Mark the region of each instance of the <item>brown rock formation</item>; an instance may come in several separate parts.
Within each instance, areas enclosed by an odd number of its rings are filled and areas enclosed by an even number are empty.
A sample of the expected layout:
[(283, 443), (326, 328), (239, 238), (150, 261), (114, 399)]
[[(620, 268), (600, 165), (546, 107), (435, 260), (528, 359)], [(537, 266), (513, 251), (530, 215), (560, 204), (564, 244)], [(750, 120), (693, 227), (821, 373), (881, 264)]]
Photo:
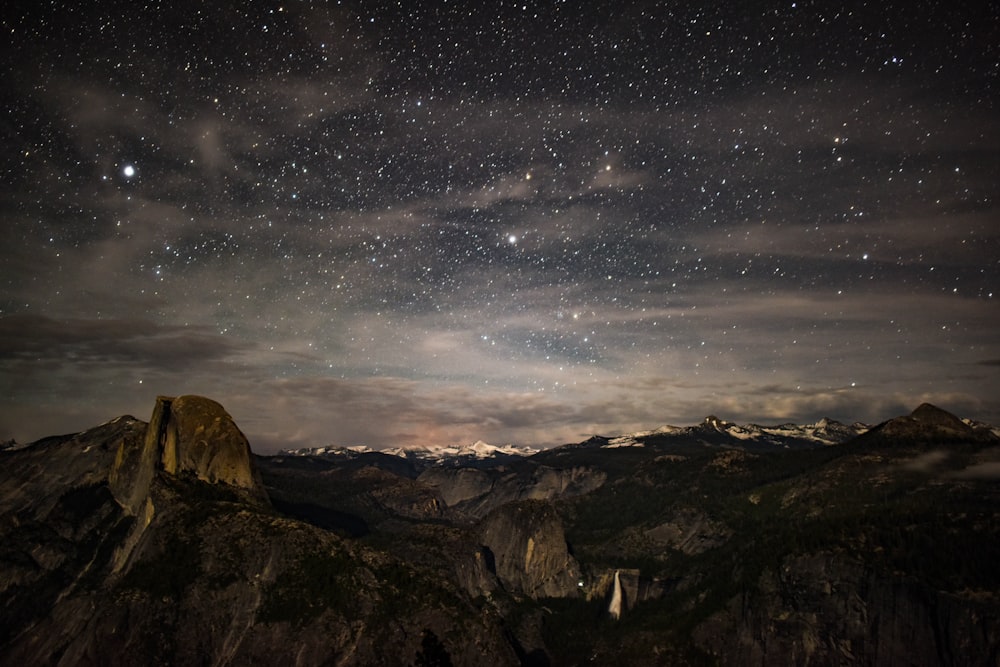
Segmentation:
[(259, 488), (259, 482), (253, 465), (248, 441), (222, 406), (213, 400), (199, 396), (188, 395), (175, 398), (159, 397), (147, 435), (147, 441), (154, 436), (159, 437), (162, 449), (161, 461), (165, 471), (175, 475), (190, 471), (199, 479), (212, 483), (222, 483), (248, 490)]
[(540, 501), (525, 501), (502, 506), (488, 516), (480, 526), (481, 540), (490, 550), (494, 558), (497, 576), (507, 590), (534, 598), (551, 597), (570, 597), (579, 595), (580, 567), (568, 550), (562, 523), (548, 503)]
[(158, 397), (141, 446), (133, 441), (122, 442), (109, 477), (109, 484), (116, 498), (133, 516), (148, 512), (146, 505), (150, 487), (158, 467), (172, 475), (191, 474), (204, 482), (226, 484), (250, 499), (268, 502), (253, 461), (248, 441), (222, 406), (215, 401), (201, 396), (187, 395), (175, 398), (162, 396)]

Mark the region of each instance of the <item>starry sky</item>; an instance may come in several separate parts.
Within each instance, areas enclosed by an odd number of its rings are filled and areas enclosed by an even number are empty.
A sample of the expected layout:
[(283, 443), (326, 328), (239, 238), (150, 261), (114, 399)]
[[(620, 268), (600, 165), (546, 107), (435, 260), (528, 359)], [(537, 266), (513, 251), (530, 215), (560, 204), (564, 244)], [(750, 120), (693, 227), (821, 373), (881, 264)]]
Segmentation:
[(286, 447), (365, 444), (373, 447), (486, 442), (546, 446), (672, 424), (694, 424), (710, 413), (738, 422), (882, 421), (929, 401), (962, 416), (1000, 424), (1000, 10), (990, 2), (329, 2), (52, 2), (4, 6), (0, 207), (0, 438), (26, 442), (50, 434), (78, 431), (126, 413), (148, 420), (156, 395), (204, 394), (224, 404), (260, 454)]

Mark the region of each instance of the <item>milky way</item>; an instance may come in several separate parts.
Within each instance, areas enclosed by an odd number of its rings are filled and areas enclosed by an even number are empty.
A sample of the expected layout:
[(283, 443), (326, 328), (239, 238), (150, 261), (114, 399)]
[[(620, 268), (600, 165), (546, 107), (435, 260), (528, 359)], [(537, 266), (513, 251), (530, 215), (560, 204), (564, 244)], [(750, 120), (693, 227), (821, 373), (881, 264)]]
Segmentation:
[(127, 412), (146, 419), (157, 394), (201, 393), (224, 403), (260, 453), (283, 447), (366, 444), (373, 447), (489, 441), (544, 446), (717, 415), (735, 421), (883, 420), (929, 401), (961, 415), (1000, 423), (1000, 113), (1000, 18), (991, 3), (586, 3), (398, 3), (134, 3), (26, 3), (4, 10), (3, 222), (0, 272), (0, 438), (29, 439), (84, 428)]

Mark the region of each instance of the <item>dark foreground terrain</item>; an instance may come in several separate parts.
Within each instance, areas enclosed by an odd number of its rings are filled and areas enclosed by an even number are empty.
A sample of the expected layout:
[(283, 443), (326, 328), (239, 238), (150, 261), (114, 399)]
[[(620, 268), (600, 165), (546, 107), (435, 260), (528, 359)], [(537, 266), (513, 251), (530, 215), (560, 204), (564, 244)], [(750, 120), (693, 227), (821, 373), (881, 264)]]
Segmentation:
[(671, 665), (1000, 665), (1000, 441), (994, 432), (928, 405), (869, 429), (825, 422), (813, 427), (739, 427), (710, 417), (701, 425), (611, 440), (599, 438), (526, 456), (432, 459), (344, 451), (257, 458), (221, 405), (199, 396), (158, 399), (149, 423), (125, 416), (82, 433), (49, 438), (0, 453), (0, 664), (41, 665), (407, 665), (561, 665), (588, 664)]

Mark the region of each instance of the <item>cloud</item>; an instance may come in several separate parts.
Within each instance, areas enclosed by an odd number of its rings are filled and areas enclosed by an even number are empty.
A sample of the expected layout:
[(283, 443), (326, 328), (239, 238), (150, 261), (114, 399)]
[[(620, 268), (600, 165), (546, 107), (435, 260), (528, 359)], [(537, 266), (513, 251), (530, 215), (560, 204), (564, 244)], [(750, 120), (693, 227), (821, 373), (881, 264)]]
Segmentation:
[(913, 458), (899, 464), (903, 470), (928, 474), (940, 470), (944, 462), (950, 457), (950, 453), (944, 450), (934, 450), (920, 454)]
[(952, 474), (951, 478), (966, 480), (995, 480), (1000, 479), (1000, 461), (990, 461), (971, 465), (963, 469)]
[(203, 326), (164, 325), (141, 319), (111, 319), (105, 320), (65, 318), (57, 319), (39, 315), (18, 314), (0, 318), (0, 362), (24, 362), (100, 365), (124, 365), (144, 368), (177, 371), (194, 368), (203, 368), (205, 364), (225, 359), (248, 351), (247, 347), (215, 333)]
[(244, 395), (230, 398), (226, 406), (248, 434), (255, 433), (254, 450), (267, 451), (285, 447), (364, 443), (374, 447), (459, 443), (481, 437), (485, 439), (529, 433), (538, 434), (548, 429), (558, 429), (576, 420), (576, 410), (542, 395), (499, 391), (470, 392), (467, 386), (453, 383), (418, 382), (397, 377), (352, 378), (300, 377), (263, 383), (257, 396)]

